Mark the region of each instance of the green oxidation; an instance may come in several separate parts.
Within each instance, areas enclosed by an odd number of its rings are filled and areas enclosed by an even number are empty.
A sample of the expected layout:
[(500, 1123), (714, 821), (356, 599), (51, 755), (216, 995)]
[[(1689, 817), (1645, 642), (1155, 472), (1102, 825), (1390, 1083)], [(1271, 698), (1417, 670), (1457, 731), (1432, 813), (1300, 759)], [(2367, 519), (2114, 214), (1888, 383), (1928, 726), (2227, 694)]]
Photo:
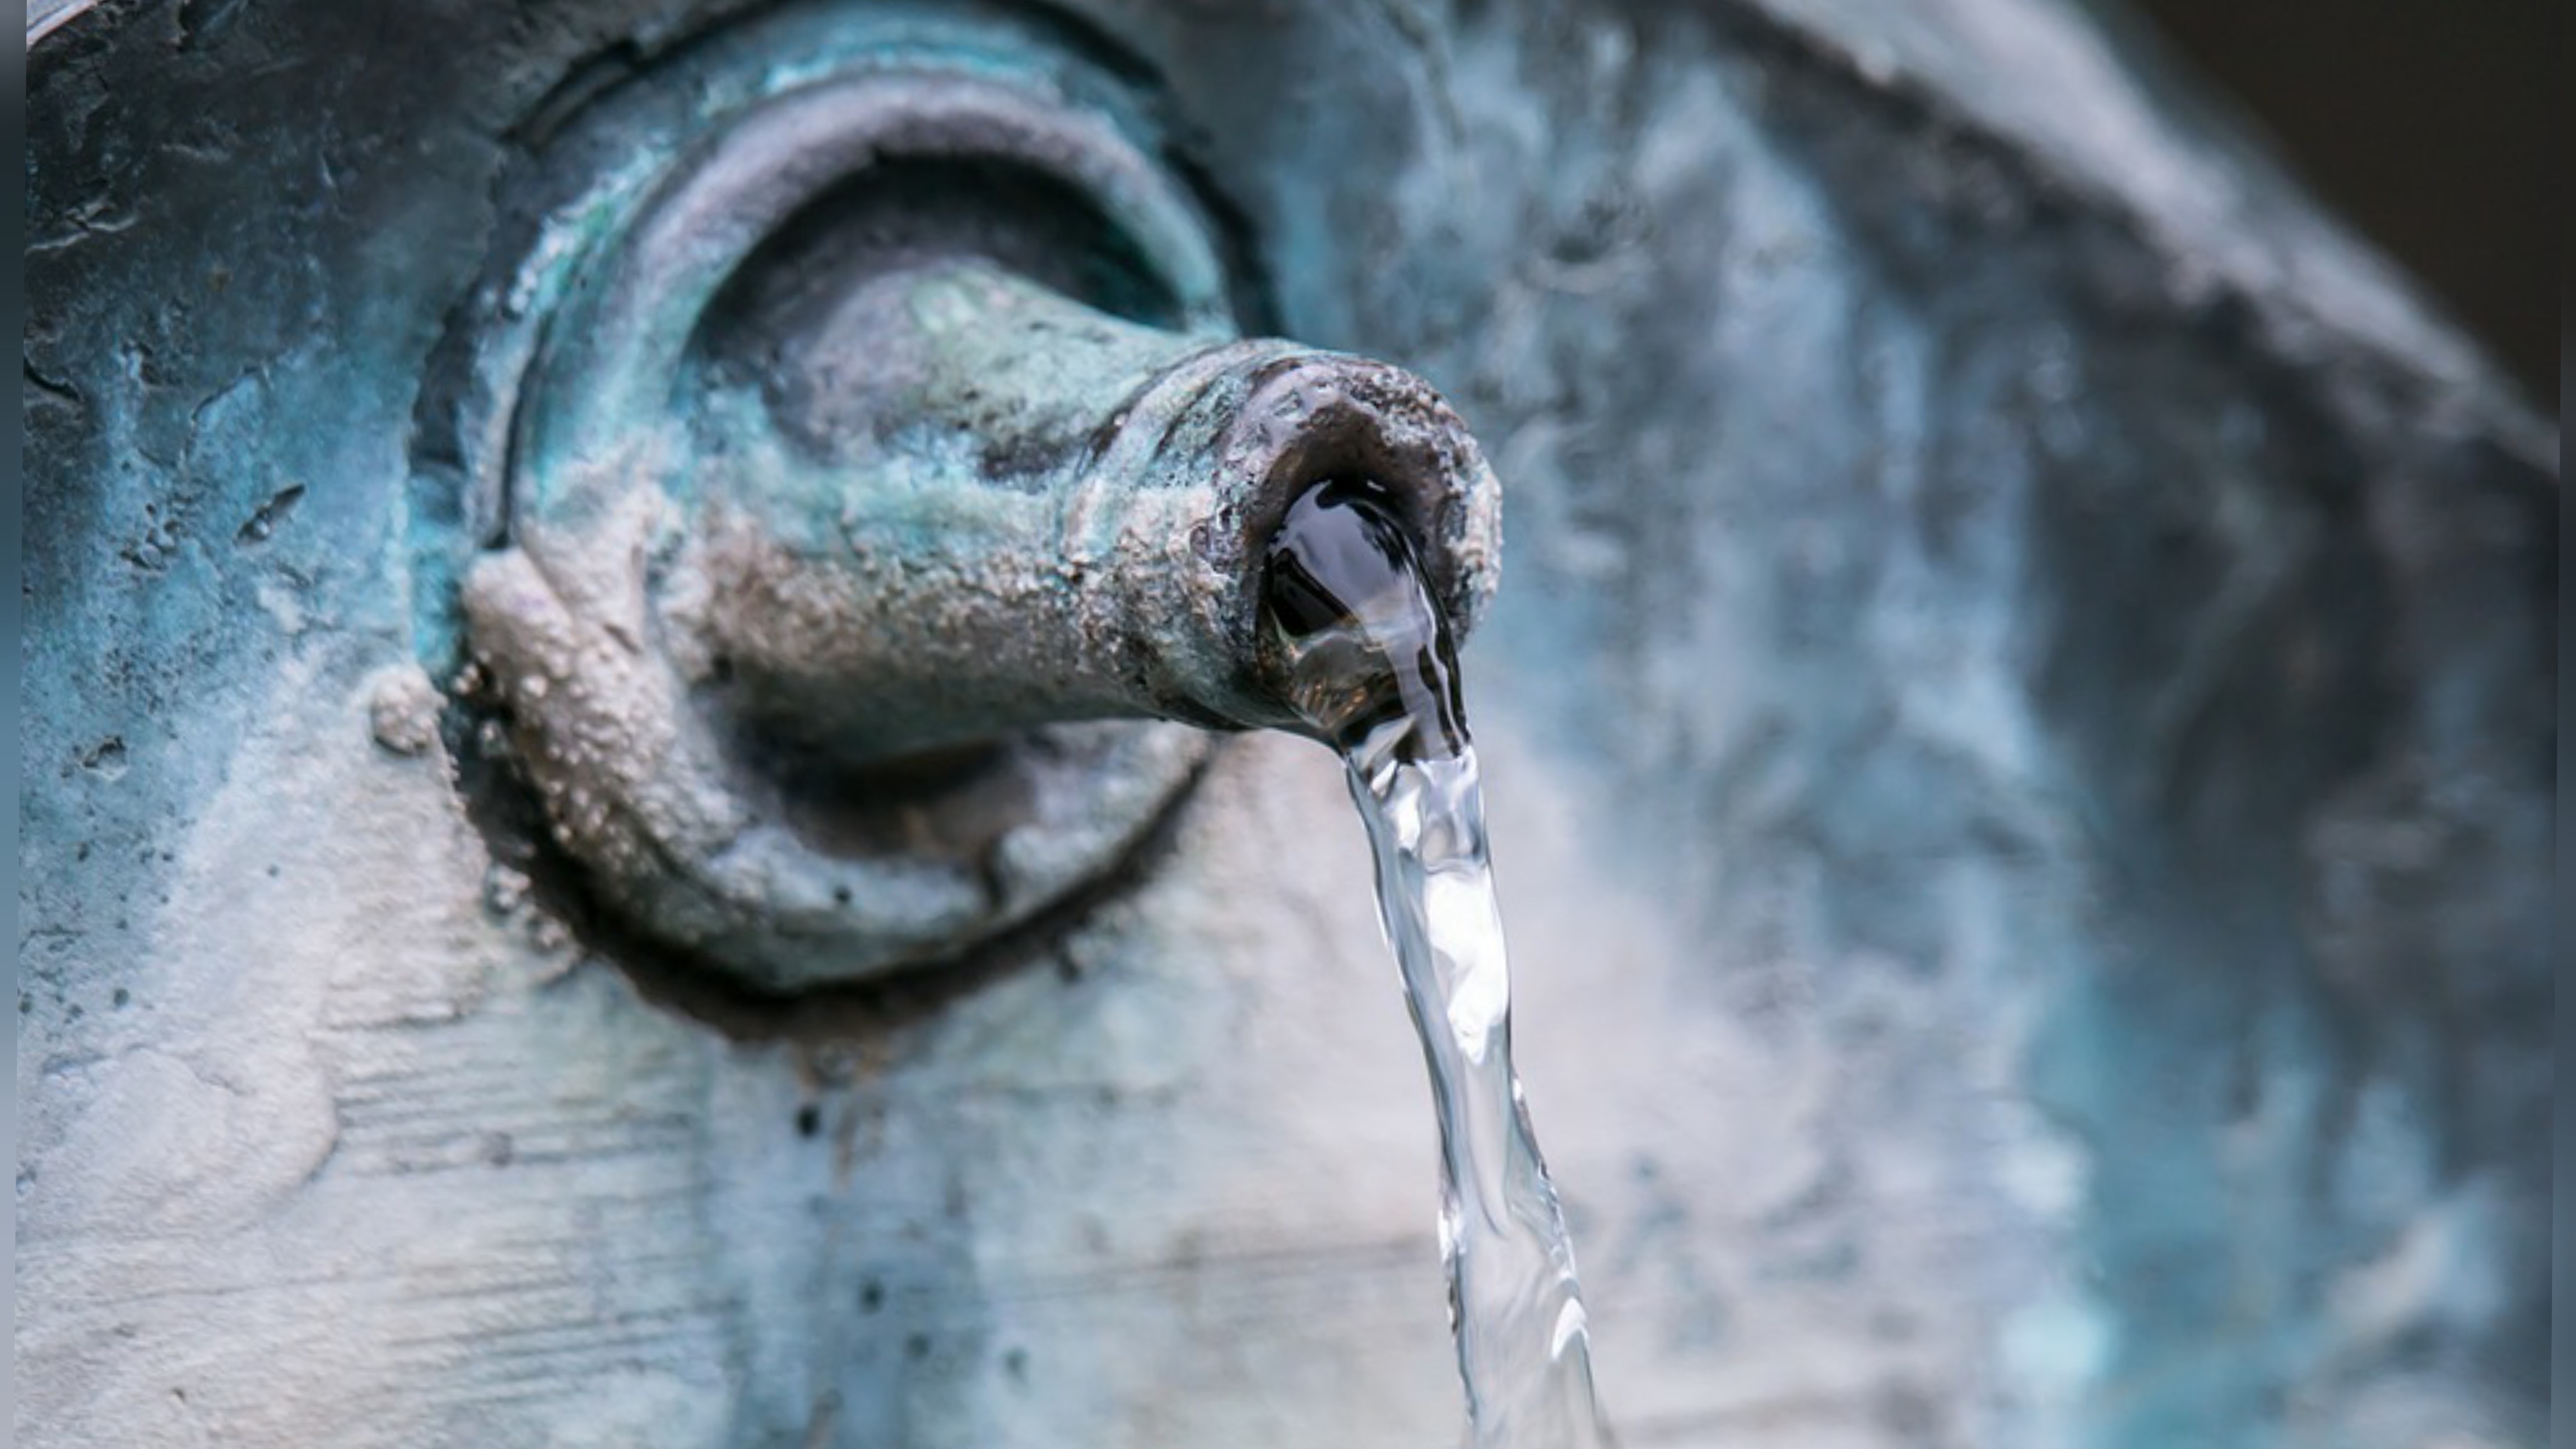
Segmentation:
[(1380, 489), (1346, 479), (1312, 488), (1292, 505), (1268, 553), (1265, 603), (1293, 705), (1342, 754), (1376, 862), (1378, 903), (1430, 1073), (1441, 1155), (1439, 1233), (1474, 1449), (1594, 1449), (1612, 1442), (1594, 1395), (1588, 1324), (1565, 1218), (1535, 1136), (1511, 1053), (1510, 977), (1487, 840), (1478, 759), (1465, 724), (1462, 683), (1447, 621), (1428, 593), (1416, 552)]
[[(1683, 1433), (2021, 1445), (2363, 1449), (2542, 1441), (2547, 1410), (2548, 879), (2555, 438), (2363, 251), (2167, 94), (2080, 5), (1979, 0), (1976, 25), (1890, 27), (1864, 6), (1473, 6), (1429, 14), (1331, 0), (1291, 7), (1087, 5), (1078, 44), (1131, 56), (1141, 101), (1240, 212), (1281, 333), (1402, 362), (1443, 386), (1510, 467), (1513, 577), (1475, 645), (1480, 743), (1556, 801), (1571, 868), (1514, 875), (1515, 931), (1627, 901), (1594, 991), (1630, 1032), (1593, 1064), (1586, 1140), (1621, 1170), (1584, 1181), (1586, 1268), (1619, 1389)], [(532, 915), (493, 912), (424, 713), (461, 654), (453, 603), (491, 519), (465, 439), (507, 437), (433, 341), (480, 305), (479, 269), (546, 205), (503, 180), (573, 112), (719, 47), (793, 82), (926, 35), (1039, 77), (1071, 27), (1011, 6), (562, 1), (537, 25), (512, 7), (100, 6), (29, 49), (19, 1247), (21, 1438), (183, 1443), (213, 1423), (269, 1443), (971, 1444), (1432, 1442), (1372, 1338), (1282, 1414), (1278, 1365), (1328, 1360), (1297, 1312), (1224, 1317), (1168, 1287), (1061, 1312), (1063, 1281), (1207, 1284), (1141, 1232), (1035, 1281), (1013, 1267), (1062, 1222), (1240, 1203), (1235, 1108), (1196, 1092), (1210, 1029), (1258, 988), (1292, 1013), (1312, 924), (1247, 914), (1260, 828), (1217, 807), (1093, 950), (1131, 978), (959, 1008), (960, 1030), (820, 1089), (821, 1132), (796, 1132), (808, 1052), (727, 1041), (637, 999), (596, 961), (523, 989)], [(620, 112), (597, 136), (601, 191), (644, 175), (741, 100), (719, 85)], [(1074, 1146), (1122, 1165), (1077, 1188), (1061, 1170)], [(1264, 1104), (1299, 1090), (1244, 1067), (1223, 1063)], [(2067, 67), (2000, 62), (2036, 37)]]

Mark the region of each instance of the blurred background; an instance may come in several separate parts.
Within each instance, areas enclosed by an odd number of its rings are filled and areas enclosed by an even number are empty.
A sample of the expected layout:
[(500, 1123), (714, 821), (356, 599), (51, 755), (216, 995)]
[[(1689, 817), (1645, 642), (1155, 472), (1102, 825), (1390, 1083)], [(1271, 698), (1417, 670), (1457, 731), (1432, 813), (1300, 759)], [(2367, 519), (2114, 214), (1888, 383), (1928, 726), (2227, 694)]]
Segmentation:
[(2561, 42), (2560, 8), (2541, 0), (2474, 0), (2446, 5), (2404, 0), (2295, 0), (2291, 3), (2246, 3), (2242, 0), (2139, 0), (2137, 6), (2180, 54), (2240, 109), (2243, 129), (2264, 135), (2319, 196), (2417, 275), (2449, 315), (2479, 338), (2537, 402), (2555, 395), (2558, 371), (2562, 261), (2557, 243), (2560, 124), (2554, 111)]

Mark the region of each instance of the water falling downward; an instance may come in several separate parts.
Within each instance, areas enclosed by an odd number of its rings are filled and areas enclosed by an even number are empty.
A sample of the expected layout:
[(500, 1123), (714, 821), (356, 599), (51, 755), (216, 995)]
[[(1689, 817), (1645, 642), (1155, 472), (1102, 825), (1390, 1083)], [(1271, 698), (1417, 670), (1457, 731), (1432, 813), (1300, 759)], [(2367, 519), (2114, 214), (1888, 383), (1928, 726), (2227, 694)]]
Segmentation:
[(1322, 483), (1295, 503), (1270, 549), (1266, 602), (1292, 705), (1341, 754), (1375, 854), (1379, 905), (1430, 1070), (1442, 1155), (1440, 1234), (1474, 1449), (1591, 1449), (1613, 1443), (1595, 1402), (1584, 1308), (1562, 1211), (1533, 1134), (1511, 1055), (1509, 971), (1487, 846), (1477, 760), (1466, 726), (1447, 620), (1428, 595), (1413, 547), (1383, 493), (1364, 482)]

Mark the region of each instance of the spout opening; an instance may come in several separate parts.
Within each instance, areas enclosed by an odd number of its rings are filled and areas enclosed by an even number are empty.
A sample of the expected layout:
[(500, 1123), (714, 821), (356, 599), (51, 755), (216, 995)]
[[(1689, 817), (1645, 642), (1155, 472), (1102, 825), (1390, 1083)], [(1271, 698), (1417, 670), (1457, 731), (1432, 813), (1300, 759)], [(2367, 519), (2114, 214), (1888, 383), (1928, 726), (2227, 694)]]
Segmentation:
[(1379, 490), (1423, 562), (1433, 598), (1460, 640), (1470, 631), (1494, 591), (1499, 508), (1496, 485), (1478, 447), (1455, 412), (1427, 383), (1398, 367), (1346, 355), (1309, 353), (1275, 360), (1254, 371), (1228, 452), (1241, 448), (1248, 464), (1233, 562), (1241, 575), (1229, 633), (1241, 643), (1264, 714), (1243, 723), (1299, 729), (1299, 718), (1288, 704), (1290, 681), (1262, 626), (1264, 562), (1294, 503), (1319, 486), (1338, 480), (1366, 480)]

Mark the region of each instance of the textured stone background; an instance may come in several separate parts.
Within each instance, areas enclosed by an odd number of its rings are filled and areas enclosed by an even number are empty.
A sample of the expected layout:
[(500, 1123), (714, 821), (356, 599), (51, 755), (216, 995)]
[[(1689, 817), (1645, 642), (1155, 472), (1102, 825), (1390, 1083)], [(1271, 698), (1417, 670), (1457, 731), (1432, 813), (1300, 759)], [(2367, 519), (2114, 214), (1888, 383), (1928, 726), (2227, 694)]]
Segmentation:
[[(1167, 76), (1173, 110), (1259, 240), (1285, 332), (1414, 367), (1458, 402), (1506, 480), (1506, 586), (1467, 658), (1519, 968), (1523, 1070), (1584, 1251), (1604, 1393), (1630, 1445), (2456, 1447), (2539, 1443), (2546, 1404), (2547, 852), (2556, 441), (2390, 273), (2224, 139), (2193, 130), (2083, 13), (2024, 0), (1687, 6), (1084, 6)], [(428, 350), (483, 257), (514, 126), (583, 57), (638, 62), (722, 7), (204, 1), (103, 7), (54, 31), (30, 58), (29, 448), (16, 1427), (27, 1445), (1429, 1445), (1457, 1431), (1431, 1222), (1431, 1124), (1332, 761), (1284, 738), (1230, 744), (1152, 874), (1033, 966), (925, 1016), (735, 1040), (651, 1002), (532, 903), (466, 818), (413, 649), (411, 417)]]

